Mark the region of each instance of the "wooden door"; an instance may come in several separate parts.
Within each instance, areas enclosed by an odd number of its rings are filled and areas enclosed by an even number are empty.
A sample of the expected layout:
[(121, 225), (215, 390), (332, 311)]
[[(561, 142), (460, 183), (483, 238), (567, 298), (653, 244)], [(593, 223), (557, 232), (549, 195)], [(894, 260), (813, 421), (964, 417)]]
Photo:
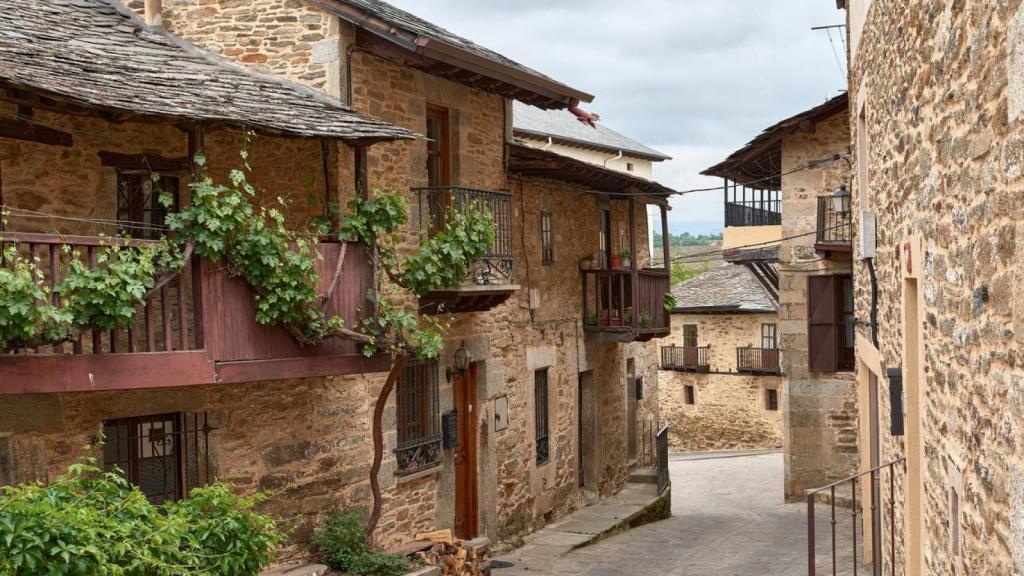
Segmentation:
[(458, 415), (458, 432), (459, 446), (454, 450), (455, 470), (455, 496), (456, 500), (455, 523), (455, 535), (460, 538), (467, 539), (478, 536), (478, 486), (477, 463), (477, 425), (478, 419), (476, 401), (476, 364), (470, 364), (469, 370), (455, 378), (453, 385), (454, 402)]

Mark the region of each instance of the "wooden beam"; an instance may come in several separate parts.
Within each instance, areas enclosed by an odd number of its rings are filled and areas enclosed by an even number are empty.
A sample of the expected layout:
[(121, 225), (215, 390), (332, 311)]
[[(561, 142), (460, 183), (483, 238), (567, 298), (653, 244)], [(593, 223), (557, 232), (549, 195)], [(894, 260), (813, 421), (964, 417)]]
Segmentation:
[(208, 384), (215, 382), (214, 368), (203, 351), (176, 352), (58, 355), (41, 354), (33, 355), (0, 355), (0, 370), (4, 375), (0, 387), (0, 395), (84, 391), (137, 389)]
[(134, 154), (127, 154), (109, 151), (98, 151), (102, 166), (112, 167), (129, 170), (147, 170), (155, 172), (171, 172), (188, 170), (190, 166), (189, 159), (185, 157), (165, 157), (158, 154), (148, 154), (144, 153)]
[(390, 370), (390, 356), (379, 354), (367, 359), (358, 353), (353, 355), (317, 356), (275, 359), (222, 362), (216, 363), (217, 383), (236, 383), (299, 378), (378, 372), (385, 372)]
[(71, 147), (73, 143), (73, 138), (71, 134), (47, 127), (36, 125), (30, 122), (5, 118), (0, 118), (0, 138), (5, 138), (65, 147)]

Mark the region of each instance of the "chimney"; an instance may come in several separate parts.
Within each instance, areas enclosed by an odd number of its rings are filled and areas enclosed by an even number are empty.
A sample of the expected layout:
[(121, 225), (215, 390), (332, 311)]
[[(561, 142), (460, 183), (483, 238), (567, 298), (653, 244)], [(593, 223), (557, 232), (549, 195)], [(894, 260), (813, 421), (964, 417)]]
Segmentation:
[(144, 18), (147, 25), (152, 28), (163, 28), (162, 19), (162, 0), (144, 0)]

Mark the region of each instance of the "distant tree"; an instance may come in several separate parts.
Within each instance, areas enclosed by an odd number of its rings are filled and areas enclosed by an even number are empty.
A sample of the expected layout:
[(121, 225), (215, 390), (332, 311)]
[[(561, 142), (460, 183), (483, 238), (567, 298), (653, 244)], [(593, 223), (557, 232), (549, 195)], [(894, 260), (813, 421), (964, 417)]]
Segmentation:
[(671, 285), (675, 285), (697, 276), (707, 271), (710, 267), (710, 264), (707, 260), (702, 262), (689, 264), (682, 262), (673, 262), (671, 269), (670, 278)]

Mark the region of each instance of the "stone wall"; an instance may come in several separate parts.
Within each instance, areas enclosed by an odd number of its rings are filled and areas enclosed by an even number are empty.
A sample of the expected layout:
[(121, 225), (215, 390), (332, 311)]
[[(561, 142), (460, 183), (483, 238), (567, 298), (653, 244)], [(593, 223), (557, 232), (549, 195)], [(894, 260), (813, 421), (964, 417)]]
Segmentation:
[[(768, 389), (781, 390), (781, 376), (737, 374), (736, 348), (746, 346), (761, 347), (761, 324), (776, 324), (778, 319), (775, 314), (672, 314), (672, 337), (659, 342), (659, 346), (683, 346), (683, 325), (698, 325), (698, 346), (710, 346), (709, 355), (710, 373), (689, 373), (663, 370), (658, 373), (661, 415), (670, 422), (670, 449), (674, 451), (693, 451), (774, 448), (782, 447), (782, 400), (780, 391), (778, 411), (767, 410), (766, 397)], [(693, 386), (695, 403), (686, 405), (685, 386)]]
[[(779, 310), (780, 342), (784, 378), (785, 494), (788, 500), (802, 498), (805, 490), (824, 485), (847, 476), (857, 470), (857, 391), (853, 374), (812, 372), (808, 368), (808, 322), (807, 279), (809, 275), (851, 273), (850, 259), (838, 253), (827, 259), (814, 250), (815, 236), (807, 234), (816, 230), (817, 197), (832, 194), (843, 184), (849, 184), (849, 165), (842, 160), (814, 169), (798, 171), (782, 177), (782, 241), (779, 254), (780, 298)], [(811, 161), (849, 153), (849, 135), (847, 117), (840, 113), (816, 124), (812, 132), (797, 132), (785, 137), (782, 143), (782, 170), (785, 174)]]
[[(873, 0), (850, 72), (852, 119), (864, 104), (867, 151), (855, 160), (867, 174), (867, 201), (854, 194), (855, 210), (871, 210), (877, 215), (879, 340), (878, 355), (883, 368), (907, 366), (910, 361), (902, 343), (905, 331), (921, 333), (921, 459), (910, 463), (922, 470), (922, 486), (908, 486), (902, 476), (897, 487), (899, 566), (907, 559), (902, 527), (907, 491), (921, 497), (923, 534), (920, 574), (1018, 574), (1024, 571), (1024, 466), (1020, 451), (1024, 412), (1020, 335), (1024, 333), (1024, 252), (1014, 246), (1024, 231), (1024, 205), (1020, 191), (1024, 181), (1024, 130), (1020, 116), (1020, 96), (1024, 91), (1024, 10), (1020, 1), (912, 2)], [(904, 287), (898, 250), (909, 242), (921, 306), (920, 326), (902, 326)], [(890, 437), (886, 417), (882, 424), (882, 462), (904, 456), (911, 437)], [(857, 275), (857, 314), (867, 319), (871, 308), (869, 276)], [(889, 415), (889, 381), (880, 380), (881, 415)], [(960, 514), (952, 514), (950, 493), (960, 494)], [(951, 538), (952, 526), (959, 525), (960, 541)], [(863, 361), (871, 355), (867, 349), (858, 352)], [(913, 247), (920, 238), (922, 251)]]

